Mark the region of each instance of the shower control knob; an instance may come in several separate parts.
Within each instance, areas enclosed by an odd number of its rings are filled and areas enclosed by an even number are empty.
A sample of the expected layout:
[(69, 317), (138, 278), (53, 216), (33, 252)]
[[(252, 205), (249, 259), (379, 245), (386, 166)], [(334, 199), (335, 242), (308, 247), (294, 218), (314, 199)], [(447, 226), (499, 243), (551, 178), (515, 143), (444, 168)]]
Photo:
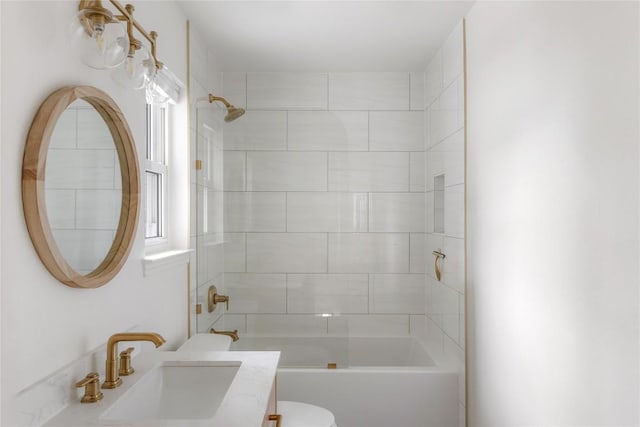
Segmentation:
[(225, 295), (221, 295), (217, 293), (217, 288), (213, 285), (211, 285), (208, 290), (207, 303), (208, 301), (208, 311), (209, 313), (213, 312), (216, 308), (218, 303), (225, 303), (227, 311), (229, 308), (229, 296)]

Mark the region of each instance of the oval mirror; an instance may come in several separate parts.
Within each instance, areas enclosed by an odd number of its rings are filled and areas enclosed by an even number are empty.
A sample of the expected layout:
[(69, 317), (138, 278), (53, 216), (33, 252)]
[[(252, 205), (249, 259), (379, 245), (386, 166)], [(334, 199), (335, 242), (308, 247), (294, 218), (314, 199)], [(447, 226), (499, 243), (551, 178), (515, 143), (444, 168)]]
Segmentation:
[(124, 263), (132, 245), (137, 225), (139, 198), (139, 188), (137, 159), (134, 142), (124, 116), (113, 100), (105, 93), (93, 87), (79, 86), (60, 89), (49, 96), (41, 106), (31, 126), (24, 153), (22, 185), (24, 214), (31, 239), (41, 260), (54, 277), (68, 286), (84, 288), (95, 288), (103, 285), (115, 276)]

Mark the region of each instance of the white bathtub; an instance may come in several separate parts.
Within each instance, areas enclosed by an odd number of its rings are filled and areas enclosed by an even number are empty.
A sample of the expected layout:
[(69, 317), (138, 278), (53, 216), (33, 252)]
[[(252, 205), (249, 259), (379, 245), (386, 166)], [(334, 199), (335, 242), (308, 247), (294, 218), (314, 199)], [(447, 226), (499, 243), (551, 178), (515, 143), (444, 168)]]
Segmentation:
[[(329, 409), (334, 413), (338, 427), (458, 427), (457, 378), (456, 373), (438, 368), (418, 341), (410, 337), (351, 337), (347, 338), (331, 337), (243, 337), (232, 345), (232, 350), (278, 350), (282, 352), (277, 387), (278, 399), (300, 401), (319, 405)], [(327, 369), (328, 363), (336, 363), (339, 369)]]

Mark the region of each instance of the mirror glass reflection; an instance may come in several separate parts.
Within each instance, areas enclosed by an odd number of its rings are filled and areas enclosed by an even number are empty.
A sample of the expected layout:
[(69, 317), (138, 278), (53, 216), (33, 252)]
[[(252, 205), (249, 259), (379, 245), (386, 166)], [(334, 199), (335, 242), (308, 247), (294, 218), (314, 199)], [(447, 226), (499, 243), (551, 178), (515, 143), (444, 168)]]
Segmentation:
[(85, 101), (78, 99), (66, 108), (58, 120), (52, 134), (46, 160), (45, 179), (46, 209), (52, 234), (61, 253), (69, 265), (78, 273), (86, 275), (95, 270), (105, 258), (114, 240), (118, 226), (122, 199), (122, 182), (118, 154), (110, 130), (98, 111)]

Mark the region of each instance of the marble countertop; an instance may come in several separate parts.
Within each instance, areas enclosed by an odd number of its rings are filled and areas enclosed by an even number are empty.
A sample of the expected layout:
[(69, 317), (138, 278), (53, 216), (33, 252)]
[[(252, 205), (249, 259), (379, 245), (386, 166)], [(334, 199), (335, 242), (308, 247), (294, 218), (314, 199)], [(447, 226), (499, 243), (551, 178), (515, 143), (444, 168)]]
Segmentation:
[[(153, 426), (210, 427), (261, 427), (268, 405), (268, 401), (276, 376), (280, 352), (229, 351), (201, 352), (148, 351), (133, 359), (132, 363), (136, 371), (132, 376), (122, 377), (124, 383), (115, 390), (102, 390), (104, 398), (97, 403), (81, 404), (79, 398), (47, 423), (43, 427), (79, 427), (89, 426), (150, 427), (149, 421), (139, 421), (126, 423), (101, 420), (100, 416), (109, 408), (128, 390), (149, 371), (160, 363), (167, 361), (228, 361), (241, 362), (240, 367), (219, 408), (213, 418), (205, 420), (191, 419), (153, 421)], [(105, 377), (101, 376), (101, 382)]]

